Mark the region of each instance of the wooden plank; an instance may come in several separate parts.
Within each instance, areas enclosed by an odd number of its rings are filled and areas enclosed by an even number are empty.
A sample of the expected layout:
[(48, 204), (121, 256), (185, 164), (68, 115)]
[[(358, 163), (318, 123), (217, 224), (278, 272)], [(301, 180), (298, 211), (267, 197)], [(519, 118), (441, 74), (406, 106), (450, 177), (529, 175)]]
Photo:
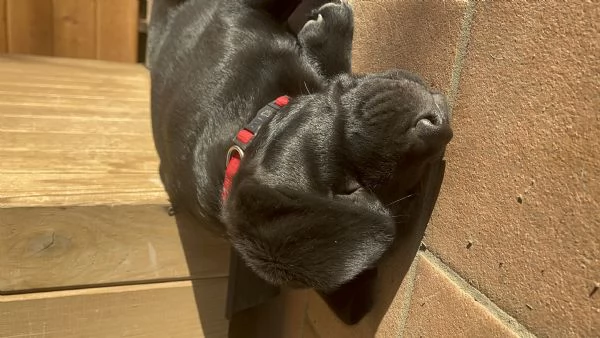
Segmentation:
[(178, 224), (164, 212), (167, 199), (157, 173), (158, 162), (151, 135), (148, 102), (149, 83), (147, 73), (143, 66), (98, 61), (16, 56), (0, 56), (0, 173), (0, 291), (7, 292), (41, 289), (59, 289), (89, 285), (117, 284), (134, 281), (195, 278), (227, 275), (229, 253), (227, 244), (209, 237), (196, 223), (178, 214)]
[(138, 38), (139, 0), (102, 0), (97, 2), (97, 59), (104, 60), (126, 62), (132, 63), (137, 62), (138, 50)]
[(7, 30), (7, 26), (6, 7), (7, 5), (6, 0), (0, 0), (0, 53), (5, 53), (8, 51)]
[(178, 280), (228, 276), (229, 244), (224, 240), (216, 238), (183, 214), (177, 216), (177, 225), (175, 218), (167, 215), (167, 206), (145, 205), (141, 206), (110, 206), (51, 208), (18, 208), (0, 209), (0, 290), (0, 294), (72, 288), (94, 285), (111, 285), (158, 280)]
[(43, 55), (53, 55), (53, 4), (52, 0), (7, 0), (8, 43), (8, 50), (12, 53), (17, 53)]
[(54, 55), (58, 56), (80, 58), (85, 58), (94, 59), (96, 56), (96, 0), (54, 0), (53, 20), (54, 28)]
[(133, 204), (165, 204), (167, 199), (158, 175), (158, 161), (152, 138), (149, 117), (149, 83), (147, 71), (140, 65), (125, 65), (107, 62), (67, 59), (12, 56), (1, 56), (0, 62), (0, 159), (0, 208), (14, 207)]
[(0, 337), (46, 337), (67, 338), (90, 337), (212, 337), (227, 337), (227, 321), (224, 316), (224, 309), (227, 279), (220, 278), (189, 282), (176, 282), (134, 286), (126, 286), (24, 295), (0, 296)]

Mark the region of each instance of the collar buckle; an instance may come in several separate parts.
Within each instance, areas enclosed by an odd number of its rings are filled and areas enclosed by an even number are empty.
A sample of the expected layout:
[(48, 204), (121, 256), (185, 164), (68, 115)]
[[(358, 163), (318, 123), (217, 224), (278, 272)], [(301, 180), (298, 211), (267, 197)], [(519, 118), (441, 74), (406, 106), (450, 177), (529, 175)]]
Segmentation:
[(235, 153), (237, 153), (239, 156), (240, 160), (243, 159), (244, 155), (244, 152), (242, 148), (237, 145), (234, 145), (230, 147), (227, 153), (226, 160), (226, 166), (228, 165), (230, 161), (234, 154)]
[[(288, 104), (289, 100), (289, 96), (281, 96), (264, 107), (260, 110), (258, 112), (254, 119), (242, 129), (241, 129), (233, 140), (233, 145), (228, 149), (226, 159), (226, 168), (221, 196), (222, 202), (226, 201), (233, 183), (233, 179), (239, 168), (241, 161), (244, 156), (244, 150), (264, 124), (268, 123), (279, 110)], [(239, 161), (231, 161), (236, 153), (239, 157)]]

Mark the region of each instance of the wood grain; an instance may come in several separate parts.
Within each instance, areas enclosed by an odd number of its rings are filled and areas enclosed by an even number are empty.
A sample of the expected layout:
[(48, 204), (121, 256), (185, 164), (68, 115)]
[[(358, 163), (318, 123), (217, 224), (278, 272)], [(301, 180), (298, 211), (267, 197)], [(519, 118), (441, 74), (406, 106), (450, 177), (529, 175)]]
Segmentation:
[(7, 0), (8, 43), (8, 50), (12, 53), (17, 53), (43, 55), (53, 55), (53, 46), (54, 42), (53, 33), (53, 4), (52, 0)]
[(0, 61), (0, 157), (0, 208), (14, 207), (133, 204), (165, 204), (167, 199), (157, 173), (158, 161), (152, 140), (149, 116), (149, 82), (147, 72), (141, 65), (128, 65), (96, 61), (15, 56), (1, 56)]
[(7, 5), (6, 0), (0, 0), (0, 53), (5, 53), (8, 51), (7, 28), (7, 18), (6, 13)]
[(0, 56), (0, 223), (0, 337), (226, 337), (228, 324), (225, 317), (228, 266), (230, 249), (228, 243), (206, 232), (197, 221), (184, 214), (169, 218), (166, 209), (166, 197), (157, 174), (157, 160), (151, 136), (148, 103), (149, 81), (144, 66), (82, 60), (17, 56)]
[(98, 337), (212, 337), (227, 337), (227, 323), (224, 314), (227, 278), (217, 278), (191, 282), (174, 282), (135, 286), (125, 286), (24, 295), (0, 296), (0, 337), (55, 337), (59, 338)]
[(92, 59), (96, 57), (96, 0), (60, 0), (54, 1), (53, 16), (54, 38), (54, 55), (58, 56), (78, 58), (87, 58)]
[(0, 209), (0, 294), (36, 291), (34, 290), (77, 288), (88, 286), (146, 282), (154, 280), (180, 280), (228, 276), (229, 244), (209, 234), (200, 225), (178, 214), (178, 227), (174, 217), (168, 216), (166, 206), (152, 205), (139, 206), (110, 206), (51, 208), (18, 208)]
[(146, 70), (141, 66), (97, 61), (15, 56), (2, 56), (0, 61), (0, 159), (0, 270), (0, 292), (16, 292), (160, 280), (227, 276), (229, 245), (203, 232), (201, 225), (179, 214), (177, 221), (166, 214), (165, 205), (167, 200), (157, 173), (158, 162), (151, 135), (148, 106), (149, 85)]
[(138, 32), (139, 4), (138, 0), (102, 0), (97, 2), (97, 59), (104, 60), (137, 63), (138, 55)]

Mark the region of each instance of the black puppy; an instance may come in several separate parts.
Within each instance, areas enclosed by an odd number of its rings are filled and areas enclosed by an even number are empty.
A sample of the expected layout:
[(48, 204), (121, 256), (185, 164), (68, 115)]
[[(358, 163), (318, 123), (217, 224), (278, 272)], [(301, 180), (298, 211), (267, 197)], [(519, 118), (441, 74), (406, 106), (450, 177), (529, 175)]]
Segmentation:
[[(452, 136), (447, 105), (443, 95), (433, 92), (415, 75), (396, 70), (378, 74), (360, 75), (351, 73), (351, 50), (353, 31), (353, 13), (347, 2), (332, 2), (313, 9), (298, 34), (291, 29), (288, 20), (301, 1), (261, 0), (155, 0), (149, 35), (149, 63), (152, 81), (152, 120), (155, 144), (161, 161), (160, 174), (175, 211), (184, 210), (194, 215), (201, 224), (212, 223), (214, 230), (225, 234), (245, 261), (259, 276), (276, 285), (286, 284), (330, 291), (349, 281), (374, 264), (389, 247), (395, 236), (394, 209), (389, 207), (394, 201), (409, 194), (419, 180), (427, 162), (439, 155)], [(254, 132), (244, 150), (234, 147), (230, 154), (240, 169), (231, 173), (232, 184), (224, 183), (233, 139), (244, 126)], [(282, 99), (255, 118), (260, 110), (282, 95), (291, 97), (288, 104)]]

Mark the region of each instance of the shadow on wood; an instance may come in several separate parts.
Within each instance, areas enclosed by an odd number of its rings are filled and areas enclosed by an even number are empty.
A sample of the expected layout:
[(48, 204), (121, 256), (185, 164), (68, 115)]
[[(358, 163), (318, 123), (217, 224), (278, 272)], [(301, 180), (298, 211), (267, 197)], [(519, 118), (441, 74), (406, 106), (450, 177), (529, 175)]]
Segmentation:
[[(210, 253), (211, 249), (199, 247), (198, 236), (210, 236), (215, 237), (216, 235), (202, 229), (204, 225), (210, 228), (210, 224), (201, 224), (192, 216), (184, 212), (179, 212), (175, 216), (183, 249), (191, 277), (206, 270), (207, 257), (213, 257), (221, 264), (226, 265), (229, 260), (229, 275), (227, 293), (227, 302), (217, 305), (205, 302), (206, 294), (200, 287), (194, 289), (199, 318), (205, 331), (205, 337), (220, 337), (225, 330), (212, 330), (210, 326), (212, 323), (205, 321), (204, 318), (211, 318), (210, 314), (216, 312), (230, 320), (229, 331), (229, 337), (280, 337), (280, 330), (279, 326), (284, 320), (281, 311), (271, 310), (269, 317), (275, 314), (276, 319), (260, 320), (266, 318), (259, 310), (265, 306), (273, 310), (272, 303), (278, 308), (283, 307), (282, 299), (274, 299), (279, 293), (279, 288), (268, 284), (253, 273), (236, 254), (234, 249), (224, 252), (219, 245), (219, 252), (224, 253), (218, 256)], [(192, 283), (200, 285), (204, 280), (192, 278)], [(221, 243), (224, 247), (229, 245), (224, 238)], [(211, 222), (207, 220), (203, 222)]]
[[(213, 262), (210, 264), (219, 264), (223, 271), (227, 271), (226, 266), (222, 266), (228, 264), (229, 256), (228, 244), (226, 240), (214, 239), (215, 245), (213, 248), (199, 245), (198, 237), (216, 237), (214, 234), (208, 231), (192, 216), (184, 212), (179, 212), (174, 217), (176, 221), (182, 246), (187, 263), (192, 282), (199, 321), (202, 325), (204, 336), (209, 338), (226, 337), (227, 329), (215, 324), (215, 322), (206, 319), (216, 316), (223, 318), (225, 317), (225, 300), (223, 297), (219, 303), (211, 302), (206, 299), (211, 296), (203, 288), (204, 279), (199, 278), (193, 278), (205, 269), (207, 258), (211, 258)], [(223, 284), (219, 292), (226, 293), (226, 284)], [(221, 323), (226, 325), (226, 321), (222, 321)], [(214, 254), (219, 251), (219, 255)]]

